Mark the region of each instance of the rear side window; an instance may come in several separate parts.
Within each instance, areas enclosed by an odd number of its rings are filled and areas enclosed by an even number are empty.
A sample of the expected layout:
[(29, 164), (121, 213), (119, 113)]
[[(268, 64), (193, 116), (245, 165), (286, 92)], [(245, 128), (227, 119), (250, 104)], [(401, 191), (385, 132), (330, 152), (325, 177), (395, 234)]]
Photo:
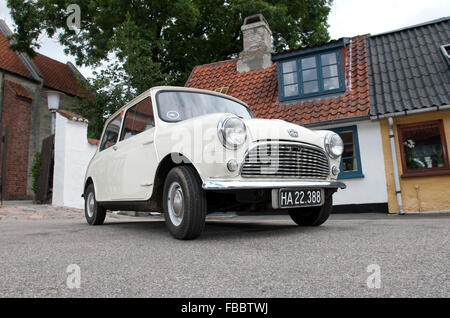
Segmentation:
[(125, 140), (131, 137), (147, 130), (154, 127), (154, 121), (153, 110), (151, 101), (151, 97), (148, 97), (143, 100), (132, 107), (126, 112), (123, 130), (120, 140)]
[(101, 142), (100, 145), (100, 151), (104, 150), (116, 144), (119, 135), (120, 127), (122, 120), (122, 114), (116, 116), (107, 126)]

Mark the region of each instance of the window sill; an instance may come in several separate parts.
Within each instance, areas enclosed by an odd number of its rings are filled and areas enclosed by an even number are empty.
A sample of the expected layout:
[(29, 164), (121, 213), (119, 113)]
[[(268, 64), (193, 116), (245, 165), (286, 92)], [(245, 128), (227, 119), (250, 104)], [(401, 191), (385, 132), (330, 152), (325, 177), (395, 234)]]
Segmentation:
[(345, 87), (343, 88), (342, 88), (314, 93), (303, 95), (298, 95), (286, 97), (280, 95), (279, 99), (282, 104), (292, 102), (303, 102), (317, 100), (324, 99), (322, 98), (330, 99), (334, 97), (337, 97), (346, 91)]
[(401, 175), (402, 178), (419, 177), (435, 176), (446, 175), (450, 175), (450, 169), (448, 168), (442, 168), (444, 169), (428, 170), (414, 171), (410, 171), (406, 172)]
[(341, 175), (338, 176), (338, 180), (345, 179), (349, 179), (364, 178), (364, 174), (357, 172), (359, 173), (352, 173)]

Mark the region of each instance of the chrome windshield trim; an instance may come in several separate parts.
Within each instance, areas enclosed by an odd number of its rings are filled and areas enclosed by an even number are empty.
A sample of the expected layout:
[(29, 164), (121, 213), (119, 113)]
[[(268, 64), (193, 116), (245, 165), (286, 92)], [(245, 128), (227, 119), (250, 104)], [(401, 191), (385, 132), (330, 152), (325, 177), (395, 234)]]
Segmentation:
[(247, 189), (259, 189), (288, 188), (336, 188), (345, 189), (346, 185), (342, 182), (336, 181), (310, 181), (288, 180), (239, 180), (231, 181), (226, 180), (222, 181), (207, 181), (203, 182), (202, 186), (204, 190), (224, 190)]

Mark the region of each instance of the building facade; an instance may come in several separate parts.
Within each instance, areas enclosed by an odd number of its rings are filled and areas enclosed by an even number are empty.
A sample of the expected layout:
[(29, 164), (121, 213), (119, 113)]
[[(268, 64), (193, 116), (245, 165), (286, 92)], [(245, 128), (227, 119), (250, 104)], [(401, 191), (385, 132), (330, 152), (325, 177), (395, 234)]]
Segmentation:
[(450, 19), (447, 17), (395, 31), (372, 36), (368, 40), (371, 119), (380, 124), (385, 165), (389, 208), (389, 212), (432, 211), (450, 211), (450, 171), (448, 150), (450, 145), (450, 64), (449, 52), (450, 44)]
[(4, 161), (1, 165), (5, 174), (1, 179), (3, 199), (15, 200), (20, 199), (33, 199), (31, 170), (36, 152), (40, 150), (43, 139), (51, 135), (52, 125), (51, 113), (48, 108), (47, 95), (49, 91), (60, 93), (60, 109), (71, 109), (77, 99), (87, 95), (80, 82), (84, 78), (71, 63), (64, 64), (38, 53), (32, 58), (24, 54), (15, 52), (10, 49), (10, 43), (7, 37), (12, 33), (4, 21), (0, 20), (0, 123), (2, 137), (8, 131), (7, 143), (2, 143), (0, 160)]

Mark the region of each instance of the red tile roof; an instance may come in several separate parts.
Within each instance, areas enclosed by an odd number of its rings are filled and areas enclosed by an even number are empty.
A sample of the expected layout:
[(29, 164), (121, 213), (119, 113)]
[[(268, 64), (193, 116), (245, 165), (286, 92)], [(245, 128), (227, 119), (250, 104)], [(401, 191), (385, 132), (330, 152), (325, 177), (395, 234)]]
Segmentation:
[(70, 120), (82, 122), (88, 123), (88, 119), (85, 118), (80, 115), (68, 110), (67, 110), (60, 109), (56, 111), (61, 115)]
[(15, 92), (17, 96), (30, 100), (30, 101), (34, 99), (33, 98), (23, 86), (17, 83), (6, 80), (5, 83), (5, 85), (7, 85)]
[[(44, 79), (44, 86), (75, 96), (84, 97), (87, 95), (85, 88), (79, 84), (78, 79), (74, 73), (68, 65), (55, 60), (38, 53), (32, 60), (41, 73)], [(4, 33), (0, 29), (0, 68), (27, 78), (33, 78), (32, 75), (25, 65), (18, 53), (10, 49), (10, 43)]]
[(17, 53), (10, 48), (10, 44), (6, 37), (4, 33), (0, 30), (0, 68), (4, 69), (22, 76), (31, 78), (32, 76), (21, 59)]
[(344, 48), (346, 91), (337, 97), (329, 97), (294, 103), (281, 103), (278, 98), (278, 91), (276, 63), (266, 69), (238, 73), (236, 69), (236, 63), (238, 59), (229, 60), (208, 64), (196, 66), (193, 70), (186, 84), (187, 87), (191, 87), (212, 90), (222, 87), (229, 87), (228, 94), (241, 100), (248, 104), (258, 118), (276, 118), (299, 124), (306, 124), (348, 118), (368, 116), (370, 108), (369, 99), (369, 88), (366, 40), (366, 36), (359, 36), (351, 39), (350, 43)]
[(67, 93), (71, 95), (82, 97), (85, 93), (85, 89), (78, 83), (78, 79), (68, 65), (55, 60), (41, 54), (37, 53), (33, 60), (35, 64), (41, 72), (44, 78), (44, 86), (61, 91)]

